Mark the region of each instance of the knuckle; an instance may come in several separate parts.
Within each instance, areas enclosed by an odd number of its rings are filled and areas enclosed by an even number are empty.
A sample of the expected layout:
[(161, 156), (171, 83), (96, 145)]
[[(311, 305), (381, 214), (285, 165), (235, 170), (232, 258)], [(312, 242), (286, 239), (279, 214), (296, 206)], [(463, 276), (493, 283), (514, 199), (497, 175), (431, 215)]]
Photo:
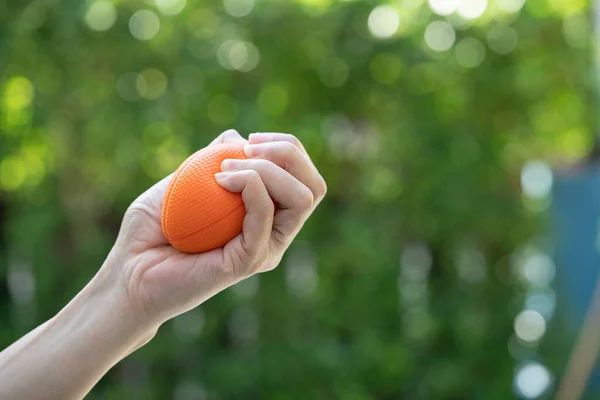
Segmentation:
[(291, 134), (286, 134), (286, 136), (290, 143), (299, 148), (302, 146), (300, 141), (295, 135)]
[(275, 206), (273, 202), (269, 196), (266, 196), (265, 199), (264, 210), (265, 208), (265, 214), (271, 216), (274, 214), (275, 210)]
[(221, 134), (223, 138), (228, 139), (232, 139), (240, 137), (239, 133), (235, 130), (233, 129), (228, 129)]
[(270, 161), (266, 160), (257, 160), (258, 165), (265, 171), (268, 172), (274, 172), (278, 169), (277, 165)]
[(301, 207), (304, 208), (308, 208), (306, 209), (312, 208), (312, 207), (314, 203), (314, 196), (312, 192), (307, 187), (300, 183), (298, 191), (299, 191), (299, 202)]
[(286, 157), (291, 157), (295, 155), (296, 151), (298, 151), (297, 147), (292, 144), (293, 143), (287, 142), (280, 142), (280, 150), (282, 154)]
[(247, 177), (248, 184), (254, 185), (258, 185), (262, 182), (261, 178), (258, 172), (254, 170), (246, 170), (244, 172)]
[(326, 194), (328, 189), (327, 190), (327, 185), (325, 181), (322, 177), (319, 177), (316, 188), (316, 196), (318, 199), (322, 199)]

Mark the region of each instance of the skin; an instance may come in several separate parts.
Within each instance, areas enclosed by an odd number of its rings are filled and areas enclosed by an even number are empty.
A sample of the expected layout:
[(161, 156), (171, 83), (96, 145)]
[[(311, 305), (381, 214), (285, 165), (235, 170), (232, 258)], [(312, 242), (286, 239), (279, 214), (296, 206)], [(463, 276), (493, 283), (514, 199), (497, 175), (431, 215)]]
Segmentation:
[(79, 399), (84, 397), (107, 371), (125, 357), (151, 340), (161, 325), (170, 319), (196, 307), (224, 289), (252, 275), (275, 269), (287, 248), (326, 193), (326, 184), (300, 142), (292, 135), (277, 133), (253, 133), (247, 141), (232, 129), (223, 133), (211, 143), (237, 142), (245, 144), (247, 160), (225, 160), (215, 178), (220, 185), (231, 192), (241, 193), (247, 212), (243, 226), (243, 232), (222, 248), (196, 255), (182, 253), (170, 246), (162, 234), (160, 223), (162, 200), (171, 177), (167, 177), (149, 189), (133, 202), (125, 214), (118, 237), (105, 262), (92, 280), (57, 315), (22, 338), (0, 353), (0, 399)]

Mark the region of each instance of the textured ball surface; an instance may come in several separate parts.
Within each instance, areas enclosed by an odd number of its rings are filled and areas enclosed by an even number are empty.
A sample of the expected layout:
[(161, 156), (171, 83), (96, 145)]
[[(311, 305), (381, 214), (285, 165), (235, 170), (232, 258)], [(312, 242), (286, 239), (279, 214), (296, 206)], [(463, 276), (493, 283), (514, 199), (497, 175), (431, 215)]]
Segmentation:
[(183, 162), (176, 171), (169, 185), (163, 202), (161, 218), (162, 232), (172, 246), (183, 252), (192, 253), (200, 253), (212, 250), (223, 246), (241, 232), (245, 213), (245, 208), (241, 195), (236, 193), (231, 193), (217, 184), (214, 175), (220, 171), (220, 164), (225, 159), (246, 159), (242, 144), (234, 144), (229, 143), (209, 146), (195, 153)]

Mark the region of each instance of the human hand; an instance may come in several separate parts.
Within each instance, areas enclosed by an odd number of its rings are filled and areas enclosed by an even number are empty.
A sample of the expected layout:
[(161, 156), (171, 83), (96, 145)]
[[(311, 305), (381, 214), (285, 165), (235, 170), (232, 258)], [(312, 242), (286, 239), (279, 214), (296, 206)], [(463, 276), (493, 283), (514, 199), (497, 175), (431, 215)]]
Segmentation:
[(250, 135), (249, 142), (233, 130), (227, 130), (211, 143), (238, 142), (246, 145), (247, 160), (225, 160), (215, 178), (221, 186), (232, 192), (241, 193), (246, 209), (243, 232), (222, 248), (200, 254), (188, 254), (180, 252), (171, 246), (162, 234), (160, 218), (163, 198), (171, 177), (167, 177), (149, 189), (133, 202), (125, 214), (119, 236), (101, 273), (112, 276), (110, 280), (121, 285), (124, 299), (140, 323), (156, 326), (173, 317), (197, 306), (220, 291), (254, 274), (271, 270), (277, 266), (289, 245), (326, 193), (326, 184), (300, 142), (294, 136), (280, 133), (260, 133)]
[(170, 180), (170, 176), (155, 185), (134, 201), (125, 214), (119, 235), (105, 263), (92, 280), (55, 316), (0, 353), (0, 398), (20, 398), (81, 399), (112, 366), (151, 339), (160, 325), (168, 319), (195, 307), (221, 290), (253, 274), (275, 268), (292, 240), (325, 194), (325, 183), (298, 140), (294, 136), (275, 133), (250, 135), (249, 143), (234, 131), (226, 131), (212, 143), (233, 142), (245, 143), (249, 160), (225, 160), (216, 179), (227, 190), (241, 193), (247, 211), (243, 225), (243, 232), (222, 248), (201, 254), (185, 254), (171, 247), (162, 234), (160, 219), (163, 198)]

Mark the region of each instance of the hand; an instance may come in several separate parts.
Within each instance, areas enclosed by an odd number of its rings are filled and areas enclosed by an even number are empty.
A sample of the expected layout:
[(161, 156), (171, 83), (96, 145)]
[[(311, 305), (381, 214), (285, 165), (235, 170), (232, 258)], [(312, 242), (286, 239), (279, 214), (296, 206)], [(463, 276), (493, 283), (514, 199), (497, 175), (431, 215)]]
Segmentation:
[(225, 160), (216, 179), (225, 189), (241, 193), (247, 211), (243, 226), (243, 232), (222, 248), (198, 255), (184, 254), (171, 247), (162, 235), (160, 220), (162, 201), (171, 177), (167, 177), (139, 197), (126, 212), (119, 236), (105, 263), (92, 280), (58, 314), (0, 353), (0, 398), (18, 398), (81, 399), (113, 365), (151, 339), (162, 322), (198, 305), (221, 290), (255, 273), (270, 270), (279, 263), (284, 252), (305, 221), (325, 194), (325, 183), (299, 142), (294, 136), (274, 133), (250, 135), (249, 143), (234, 131), (226, 131), (213, 142), (240, 142), (245, 144), (249, 160)]
[(118, 239), (101, 273), (112, 276), (111, 281), (120, 283), (124, 297), (140, 322), (156, 326), (173, 317), (197, 306), (225, 288), (256, 273), (267, 271), (276, 267), (293, 239), (327, 192), (325, 183), (300, 142), (292, 135), (277, 133), (265, 133), (251, 134), (248, 142), (233, 130), (222, 133), (213, 143), (237, 142), (246, 144), (247, 160), (225, 160), (215, 178), (220, 185), (231, 192), (241, 193), (246, 209), (243, 232), (222, 248), (201, 254), (185, 254), (172, 247), (163, 236), (160, 223), (162, 201), (171, 176), (162, 180), (136, 199), (126, 212)]

